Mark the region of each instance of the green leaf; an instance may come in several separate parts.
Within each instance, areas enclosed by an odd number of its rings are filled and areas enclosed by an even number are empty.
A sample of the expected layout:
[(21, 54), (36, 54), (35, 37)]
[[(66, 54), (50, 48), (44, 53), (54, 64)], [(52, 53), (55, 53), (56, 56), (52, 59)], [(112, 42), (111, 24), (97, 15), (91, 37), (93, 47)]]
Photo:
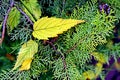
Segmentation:
[(38, 5), (37, 0), (21, 0), (23, 9), (25, 12), (30, 18), (33, 22), (34, 22), (40, 18), (41, 14), (41, 8), (39, 4)]
[(7, 23), (9, 26), (9, 30), (8, 28), (9, 31), (7, 32), (10, 32), (18, 25), (20, 21), (20, 16), (21, 18), (20, 13), (16, 8), (17, 7), (13, 7), (9, 14), (8, 18)]
[(50, 17), (52, 18), (44, 17), (40, 19), (34, 23), (33, 29), (34, 29), (33, 33), (32, 33), (35, 38), (39, 39), (48, 40), (48, 38), (55, 37), (59, 34), (61, 34), (65, 31), (66, 31), (72, 27), (73, 27), (78, 24), (81, 23), (86, 22), (83, 20), (79, 20), (69, 19), (65, 19)]
[[(19, 67), (21, 66), (20, 70), (28, 70), (30, 68), (30, 65), (32, 61), (31, 61), (32, 60), (35, 53), (37, 53), (38, 50), (38, 44), (34, 41), (33, 40), (29, 40), (27, 43), (25, 43), (22, 46), (18, 54), (17, 61), (14, 67), (13, 70), (17, 69)], [(28, 65), (25, 64), (28, 63)], [(26, 68), (26, 67), (28, 67)], [(22, 66), (21, 65), (22, 65)], [(24, 67), (23, 66), (24, 66)]]

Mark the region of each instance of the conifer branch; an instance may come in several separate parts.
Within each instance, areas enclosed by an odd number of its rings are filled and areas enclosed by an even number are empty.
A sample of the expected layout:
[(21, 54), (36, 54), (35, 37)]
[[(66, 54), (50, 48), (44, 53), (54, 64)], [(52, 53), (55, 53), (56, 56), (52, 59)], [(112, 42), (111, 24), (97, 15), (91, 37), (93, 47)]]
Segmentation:
[[(67, 69), (67, 64), (65, 60), (65, 56), (61, 53), (62, 57), (63, 67), (64, 65), (64, 71), (68, 70)], [(66, 74), (67, 80), (69, 80), (68, 74)]]
[(83, 37), (85, 38), (79, 39), (79, 41), (75, 43), (72, 47), (68, 49), (65, 53), (69, 53), (75, 49), (80, 43), (82, 43), (83, 40), (87, 38), (88, 37)]
[(75, 49), (78, 45), (76, 42), (72, 47), (67, 50), (66, 53), (68, 53)]
[[(65, 72), (67, 69), (67, 63), (66, 63), (64, 54), (63, 54), (59, 51), (58, 51), (53, 43), (49, 41), (46, 41), (46, 43), (48, 43), (51, 47), (52, 45), (53, 50), (58, 54), (58, 53), (61, 54), (62, 58), (61, 56), (62, 60), (64, 69)], [(66, 74), (67, 80), (69, 80), (68, 74)]]
[(5, 30), (8, 17), (9, 14), (11, 10), (14, 5), (14, 0), (11, 0), (10, 3), (10, 7), (8, 9), (6, 14), (5, 15), (4, 20), (2, 26), (2, 37), (0, 41), (0, 45), (3, 41), (5, 36)]

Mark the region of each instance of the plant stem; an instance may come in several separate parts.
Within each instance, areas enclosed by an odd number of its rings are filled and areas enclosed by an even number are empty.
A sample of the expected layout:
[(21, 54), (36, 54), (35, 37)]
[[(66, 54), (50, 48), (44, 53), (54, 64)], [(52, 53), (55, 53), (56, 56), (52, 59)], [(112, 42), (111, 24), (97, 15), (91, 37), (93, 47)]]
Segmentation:
[(22, 9), (17, 7), (16, 5), (16, 7), (21, 13), (22, 14), (25, 16), (30, 23), (32, 26), (33, 24), (33, 22), (32, 21), (24, 11), (22, 11)]
[[(64, 69), (65, 72), (67, 69), (67, 63), (66, 63), (64, 54), (61, 53), (61, 52), (57, 50), (53, 43), (49, 41), (45, 41), (51, 46), (52, 46), (53, 50), (56, 51), (57, 55), (58, 53), (61, 54), (62, 58), (61, 56), (62, 60)], [(69, 80), (68, 74), (66, 74), (67, 80)]]
[(30, 14), (33, 18), (35, 22), (36, 21), (37, 21), (36, 17), (35, 17), (27, 6), (28, 5), (24, 5), (26, 4), (21, 0), (20, 1)]
[(3, 41), (5, 36), (5, 30), (8, 17), (9, 14), (11, 10), (14, 5), (14, 0), (11, 0), (10, 3), (10, 7), (8, 9), (6, 14), (5, 15), (4, 20), (2, 26), (2, 37), (0, 41), (0, 45)]

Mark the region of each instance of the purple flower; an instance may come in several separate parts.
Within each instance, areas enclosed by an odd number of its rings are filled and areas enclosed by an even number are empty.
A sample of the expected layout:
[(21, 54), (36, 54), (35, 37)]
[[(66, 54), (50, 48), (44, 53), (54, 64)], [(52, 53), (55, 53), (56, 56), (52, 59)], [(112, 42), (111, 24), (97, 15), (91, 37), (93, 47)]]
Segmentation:
[(110, 12), (110, 8), (108, 4), (103, 4), (103, 3), (99, 5), (99, 9), (101, 13), (102, 11), (102, 10), (108, 15)]
[(109, 71), (105, 78), (105, 80), (120, 80), (120, 72), (118, 70), (114, 69), (110, 71)]
[[(116, 67), (114, 58), (112, 56), (109, 61), (109, 66), (112, 65), (110, 66), (114, 65), (113, 66), (109, 72), (108, 70), (107, 76), (106, 74), (105, 80), (120, 80), (120, 70)], [(120, 62), (120, 58), (118, 58), (117, 61), (118, 65)], [(109, 68), (108, 66), (107, 68)]]

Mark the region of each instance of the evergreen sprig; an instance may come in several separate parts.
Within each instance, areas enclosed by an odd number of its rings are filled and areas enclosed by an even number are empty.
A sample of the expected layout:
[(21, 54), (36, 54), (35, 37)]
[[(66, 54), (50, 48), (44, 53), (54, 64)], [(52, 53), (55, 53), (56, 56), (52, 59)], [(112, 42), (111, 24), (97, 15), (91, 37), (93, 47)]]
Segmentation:
[[(45, 80), (82, 80), (91, 79), (91, 77), (84, 75), (84, 73), (88, 73), (91, 72), (94, 74), (98, 72), (100, 72), (97, 76), (101, 75), (99, 76), (105, 77), (105, 75), (104, 71), (95, 68), (98, 66), (89, 64), (93, 61), (90, 60), (93, 58), (98, 62), (103, 65), (102, 60), (100, 61), (96, 56), (91, 53), (96, 52), (102, 52), (97, 54), (99, 55), (97, 56), (103, 55), (105, 55), (101, 57), (104, 58), (105, 57), (110, 58), (112, 54), (116, 60), (119, 56), (120, 58), (119, 51), (119, 44), (116, 44), (109, 48), (104, 45), (108, 43), (108, 36), (109, 38), (112, 33), (113, 35), (113, 30), (115, 23), (115, 21), (119, 19), (119, 16), (113, 16), (119, 13), (115, 11), (117, 7), (118, 8), (117, 4), (114, 4), (114, 0), (113, 0), (112, 4), (109, 0), (107, 0), (110, 5), (112, 5), (111, 7), (115, 6), (116, 7), (112, 8), (109, 14), (104, 13), (104, 11), (99, 11), (98, 6), (99, 4), (97, 0), (94, 0), (84, 1), (84, 4), (78, 0), (74, 0), (73, 2), (69, 0), (42, 0), (38, 2), (41, 4), (43, 12), (43, 16), (47, 15), (49, 16), (53, 16), (65, 18), (80, 19), (82, 19), (86, 21), (84, 24), (78, 25), (74, 28), (71, 29), (58, 37), (57, 41), (53, 42), (50, 40), (46, 41), (42, 41), (34, 40), (38, 43), (39, 47), (38, 52), (34, 57), (33, 61), (31, 65), (31, 69), (27, 71), (15, 71), (11, 72), (10, 70), (1, 72), (0, 75), (0, 79), (3, 80), (17, 80), (15, 79), (22, 80), (28, 80), (32, 79)], [(32, 38), (31, 33), (32, 35), (32, 31), (31, 24), (33, 24), (30, 20), (28, 16), (19, 8), (16, 8), (24, 15), (21, 19), (20, 23), (19, 23), (17, 28), (14, 29), (12, 33), (10, 33), (11, 39), (11, 40), (16, 41), (14, 40), (19, 40), (23, 43), (27, 41)], [(96, 76), (92, 76), (92, 79), (96, 79)], [(101, 0), (105, 3), (107, 1), (105, 0)], [(49, 4), (46, 8), (45, 4), (46, 5)], [(119, 1), (120, 0), (115, 0), (117, 1)]]

